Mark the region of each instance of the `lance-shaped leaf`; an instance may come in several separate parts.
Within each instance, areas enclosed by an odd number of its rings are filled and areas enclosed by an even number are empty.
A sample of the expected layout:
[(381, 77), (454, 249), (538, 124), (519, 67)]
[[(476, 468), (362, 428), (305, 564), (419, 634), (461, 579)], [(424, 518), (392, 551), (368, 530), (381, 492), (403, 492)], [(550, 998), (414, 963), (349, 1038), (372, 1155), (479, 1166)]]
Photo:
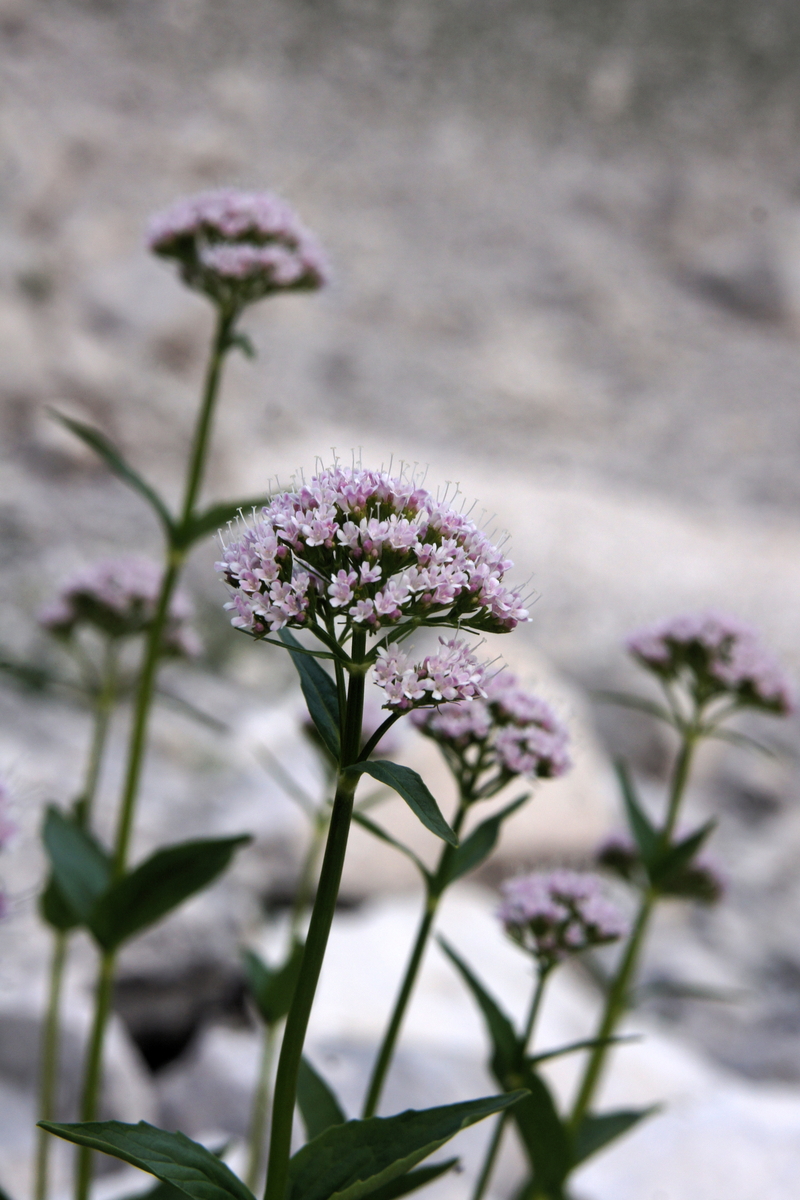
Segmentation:
[(621, 760), (617, 760), (614, 765), (620, 784), (629, 825), (635, 841), (638, 846), (645, 866), (649, 868), (659, 852), (660, 839), (658, 833), (639, 802), (626, 764)]
[(488, 1097), (421, 1111), (410, 1110), (387, 1118), (374, 1117), (361, 1121), (352, 1121), (332, 1127), (301, 1149), (290, 1161), (287, 1200), (359, 1200), (408, 1171), (463, 1129), (493, 1114), (515, 1105), (525, 1094), (523, 1090), (504, 1095)]
[(72, 1143), (108, 1154), (155, 1176), (164, 1183), (170, 1184), (194, 1200), (253, 1200), (252, 1193), (215, 1154), (180, 1133), (169, 1133), (142, 1121), (135, 1125), (114, 1121), (73, 1124), (60, 1124), (44, 1121), (39, 1126)]
[(176, 1188), (174, 1185), (158, 1181), (150, 1188), (143, 1192), (133, 1193), (119, 1200), (183, 1200), (184, 1193)]
[(298, 651), (299, 643), (289, 630), (283, 628), (278, 635), (289, 650), (292, 660), (300, 678), (301, 686), (310, 716), (326, 748), (337, 763), (341, 755), (338, 693), (335, 682), (315, 658)]
[(612, 1141), (617, 1139), (642, 1120), (658, 1111), (660, 1106), (656, 1105), (640, 1110), (620, 1110), (603, 1114), (586, 1114), (575, 1134), (573, 1146), (572, 1165), (576, 1166), (598, 1152)]
[(509, 1076), (523, 1065), (523, 1051), (518, 1037), (510, 1020), (450, 944), (441, 936), (436, 940), (458, 970), (474, 997), (483, 1015), (493, 1050), (493, 1055), (491, 1064), (493, 1073), (503, 1087), (508, 1086)]
[(330, 1087), (304, 1055), (301, 1060), (297, 1083), (297, 1101), (309, 1141), (313, 1140), (331, 1127), (344, 1124), (347, 1119), (334, 1093)]
[(272, 968), (251, 950), (244, 950), (242, 958), (248, 989), (266, 1025), (273, 1025), (287, 1015), (292, 1001), (303, 956), (304, 947), (302, 942), (295, 940), (292, 945), (290, 953), (286, 960), (280, 967)]
[(237, 500), (217, 503), (192, 516), (189, 521), (175, 530), (175, 541), (178, 546), (187, 548), (203, 537), (215, 533), (242, 514), (247, 514), (261, 509), (269, 504), (272, 498), (269, 494)]
[(98, 430), (84, 423), (68, 417), (54, 410), (50, 410), (51, 415), (94, 451), (117, 477), (140, 494), (148, 503), (155, 512), (161, 522), (169, 540), (172, 544), (175, 528), (172, 518), (164, 502), (152, 486), (145, 481), (126, 461), (114, 445)]
[(73, 817), (66, 815), (53, 806), (48, 806), (43, 829), (43, 841), (52, 866), (53, 876), (62, 898), (80, 922), (85, 924), (99, 899), (108, 888), (111, 876), (111, 866), (109, 858), (102, 846)]
[(611, 1035), (604, 1038), (592, 1038), (579, 1040), (551, 1050), (538, 1053), (525, 1055), (525, 1062), (532, 1066), (536, 1066), (540, 1063), (564, 1056), (586, 1049), (593, 1049), (599, 1046), (605, 1046), (632, 1043), (641, 1041), (641, 1035)]
[(529, 1093), (514, 1109), (512, 1114), (542, 1191), (558, 1200), (562, 1183), (569, 1170), (570, 1150), (568, 1134), (557, 1112), (549, 1089), (524, 1056), (524, 1048), (510, 1021), (459, 955), (440, 937), (438, 941), (462, 976), (483, 1014), (493, 1049), (491, 1069), (501, 1087), (525, 1087)]
[(452, 1169), (460, 1160), (456, 1157), (442, 1162), (413, 1170), (368, 1193), (368, 1200), (396, 1200), (430, 1183)]
[(353, 774), (367, 774), (394, 790), (402, 797), (424, 825), (433, 833), (453, 846), (459, 845), (457, 837), (442, 815), (435, 799), (418, 773), (407, 767), (384, 760), (354, 763), (346, 769)]
[(653, 884), (668, 886), (671, 880), (677, 879), (695, 856), (716, 826), (716, 821), (712, 819), (697, 830), (680, 841), (667, 848), (651, 867), (650, 873)]
[(529, 797), (523, 795), (480, 824), (461, 843), (449, 859), (447, 875), (442, 882), (442, 890), (480, 865), (491, 853), (495, 849), (502, 823), (521, 807)]
[(426, 881), (430, 882), (432, 878), (431, 874), (413, 850), (395, 838), (361, 811), (357, 809), (353, 813), (353, 821), (361, 826), (377, 838), (401, 852), (412, 861)]
[(47, 881), (43, 890), (40, 895), (38, 904), (40, 916), (52, 928), (58, 932), (66, 933), (78, 927), (81, 923), (77, 915), (64, 896), (52, 873)]
[(192, 895), (210, 884), (228, 865), (235, 851), (252, 840), (249, 835), (219, 839), (201, 839), (164, 848), (111, 885), (95, 904), (86, 922), (98, 942), (105, 950), (114, 950), (123, 942), (160, 919)]

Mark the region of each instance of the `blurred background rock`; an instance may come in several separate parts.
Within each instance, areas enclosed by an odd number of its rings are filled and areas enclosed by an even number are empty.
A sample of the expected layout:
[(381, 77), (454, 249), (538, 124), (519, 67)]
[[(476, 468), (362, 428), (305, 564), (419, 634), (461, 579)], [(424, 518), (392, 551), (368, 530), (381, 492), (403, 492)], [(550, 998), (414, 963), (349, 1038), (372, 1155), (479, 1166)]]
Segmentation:
[[(668, 748), (643, 719), (588, 707), (588, 689), (633, 684), (618, 643), (632, 625), (685, 609), (720, 605), (756, 622), (777, 654), (800, 676), (800, 404), (800, 10), (789, 0), (401, 0), (0, 0), (0, 595), (0, 645), (22, 658), (42, 652), (34, 615), (70, 569), (121, 548), (158, 550), (158, 529), (139, 503), (46, 415), (50, 405), (102, 426), (173, 500), (202, 369), (211, 313), (142, 248), (147, 214), (181, 194), (225, 183), (282, 191), (329, 248), (336, 281), (322, 296), (285, 298), (250, 309), (246, 321), (259, 357), (230, 363), (207, 493), (246, 494), (336, 451), (429, 465), (429, 481), (455, 480), (512, 534), (512, 555), (538, 592), (532, 625), (497, 648), (577, 720), (581, 786), (543, 788), (489, 878), (540, 860), (585, 861), (594, 839), (616, 822), (606, 754), (626, 754), (654, 792), (663, 782)], [(228, 630), (210, 547), (198, 550), (190, 569), (210, 662), (224, 678), (171, 669), (175, 685), (231, 728), (213, 735), (166, 711), (158, 718), (137, 843), (142, 852), (166, 836), (255, 828), (258, 842), (228, 881), (132, 948), (124, 963), (109, 1104), (131, 1070), (130, 1094), (157, 1093), (125, 1037), (168, 1076), (166, 1112), (181, 1119), (180, 1061), (188, 1072), (222, 1021), (245, 1022), (233, 942), (284, 903), (302, 841), (302, 822), (254, 753), (260, 738), (314, 781), (314, 761), (290, 750), (295, 699), (288, 665)], [(742, 1079), (795, 1086), (800, 1078), (800, 780), (795, 722), (760, 729), (780, 750), (775, 761), (707, 751), (692, 801), (696, 814), (721, 816), (715, 849), (729, 884), (726, 903), (712, 913), (669, 912), (648, 966), (650, 1019)], [(0, 865), (16, 906), (0, 932), (0, 1042), (15, 1047), (0, 1064), (15, 1115), (32, 1073), (20, 1065), (20, 1021), (34, 1024), (47, 938), (36, 932), (33, 896), (42, 869), (34, 841), (44, 800), (67, 800), (78, 783), (86, 720), (57, 701), (0, 691), (0, 767), (16, 786), (19, 839)], [(355, 841), (344, 898), (359, 905), (386, 881), (403, 890), (411, 881), (374, 863)], [(736, 1003), (686, 1003), (676, 986), (688, 980), (735, 990)], [(75, 960), (75, 1038), (80, 1041), (88, 949)], [(103, 785), (111, 804), (124, 748), (120, 721)], [(429, 752), (409, 740), (408, 762)]]

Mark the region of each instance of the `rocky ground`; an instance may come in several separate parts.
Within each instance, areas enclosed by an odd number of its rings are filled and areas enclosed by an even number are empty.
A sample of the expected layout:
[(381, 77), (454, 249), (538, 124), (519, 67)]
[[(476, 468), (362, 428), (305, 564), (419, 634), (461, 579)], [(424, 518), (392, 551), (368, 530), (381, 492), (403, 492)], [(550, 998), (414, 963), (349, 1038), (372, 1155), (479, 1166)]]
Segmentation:
[[(429, 481), (455, 480), (512, 534), (513, 556), (538, 593), (532, 627), (499, 646), (514, 666), (557, 697), (578, 728), (580, 774), (542, 794), (503, 847), (496, 874), (541, 860), (581, 861), (617, 819), (607, 753), (630, 757), (654, 800), (663, 784), (669, 750), (644, 720), (588, 707), (587, 689), (635, 682), (618, 645), (632, 625), (683, 609), (720, 605), (758, 622), (779, 655), (800, 675), (797, 384), (800, 350), (800, 221), (796, 168), (798, 15), (791, 4), (729, 3), (721, 23), (712, 4), (695, 4), (679, 23), (659, 0), (588, 7), (580, 23), (549, 3), (433, 3), (321, 5), (190, 0), (0, 0), (0, 425), (0, 554), (3, 566), (0, 644), (19, 657), (43, 654), (34, 616), (68, 569), (118, 548), (158, 550), (157, 531), (140, 506), (46, 416), (51, 405), (99, 425), (173, 498), (202, 367), (210, 314), (141, 248), (147, 214), (182, 193), (223, 183), (279, 188), (321, 236), (336, 269), (327, 293), (265, 303), (246, 319), (259, 358), (231, 363), (207, 490), (215, 497), (252, 493), (336, 450), (428, 464)], [(702, 1186), (668, 1172), (658, 1197), (752, 1196), (749, 1171), (768, 1163), (775, 1198), (795, 1163), (780, 1131), (795, 1128), (800, 1055), (797, 722), (760, 726), (780, 752), (771, 760), (709, 750), (691, 800), (694, 816), (719, 815), (715, 849), (729, 884), (724, 906), (696, 917), (667, 913), (647, 971), (662, 987), (641, 1019), (657, 1024), (647, 1095), (675, 1095), (675, 1109), (585, 1176), (587, 1196), (647, 1196), (641, 1174), (654, 1155), (673, 1165), (695, 1132), (736, 1141), (742, 1156)], [(176, 833), (255, 830), (257, 841), (229, 882), (137, 945), (124, 964), (109, 1090), (111, 1112), (183, 1121), (199, 1062), (248, 1059), (241, 995), (233, 944), (284, 903), (303, 830), (295, 810), (265, 770), (258, 746), (286, 747), (294, 701), (285, 664), (240, 644), (225, 626), (209, 546), (190, 565), (211, 671), (174, 672), (174, 687), (230, 725), (229, 733), (200, 731), (176, 711), (159, 716), (136, 852)], [(84, 755), (85, 717), (55, 698), (35, 698), (7, 688), (0, 695), (0, 766), (15, 786), (19, 839), (0, 865), (15, 908), (0, 932), (1, 1182), (24, 1195), (24, 1144), (46, 941), (36, 927), (32, 899), (41, 869), (34, 840), (43, 801), (74, 791)], [(409, 888), (408, 876), (355, 841), (345, 886), (355, 928), (383, 919), (372, 898)], [(320, 1048), (343, 1044), (342, 1089), (366, 1052), (355, 1027), (338, 1027), (335, 1003), (315, 1034)], [(88, 947), (76, 953), (68, 1061), (76, 1061), (85, 1026)], [(462, 1049), (444, 1042), (437, 1078), (480, 1078), (478, 1034)], [(737, 1002), (690, 1004), (673, 993), (687, 979), (730, 989)], [(111, 803), (123, 753), (120, 721), (103, 787)], [(400, 1104), (422, 1087), (412, 1044)], [(190, 1117), (197, 1127), (229, 1128), (217, 1109)], [(314, 769), (298, 749), (289, 760), (314, 784)], [(243, 1084), (230, 1085), (229, 1112), (241, 1112)], [(676, 1083), (659, 1066), (672, 1057), (683, 1065)], [(149, 1074), (138, 1052), (164, 1070)]]

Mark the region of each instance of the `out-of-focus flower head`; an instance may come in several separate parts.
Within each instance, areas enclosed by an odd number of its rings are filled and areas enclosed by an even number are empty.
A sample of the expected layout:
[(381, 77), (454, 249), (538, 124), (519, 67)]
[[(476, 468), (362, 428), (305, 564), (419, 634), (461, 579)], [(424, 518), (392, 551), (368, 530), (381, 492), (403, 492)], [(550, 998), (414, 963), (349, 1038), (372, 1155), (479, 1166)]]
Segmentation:
[(483, 696), (469, 704), (457, 703), (443, 704), (438, 709), (416, 712), (411, 719), (420, 732), (450, 750), (457, 760), (469, 763), (473, 767), (480, 763), (481, 773), (499, 770), (501, 785), (516, 776), (553, 778), (564, 774), (571, 765), (568, 752), (569, 732), (546, 701), (521, 686), (516, 676), (502, 670), (484, 684)]
[(627, 648), (636, 660), (667, 683), (684, 681), (700, 704), (725, 695), (734, 698), (739, 706), (754, 708), (781, 715), (793, 712), (795, 705), (794, 691), (786, 675), (761, 644), (758, 634), (752, 627), (732, 616), (711, 611), (669, 619), (637, 632), (627, 639)]
[(542, 966), (547, 966), (588, 948), (615, 941), (627, 933), (628, 923), (616, 906), (604, 897), (600, 878), (592, 873), (567, 870), (557, 870), (550, 872), (538, 872), (510, 879), (502, 885), (503, 901), (497, 914), (510, 937), (535, 957)]
[[(659, 881), (658, 886), (661, 895), (692, 899), (707, 905), (712, 905), (723, 899), (726, 889), (726, 882), (719, 867), (712, 857), (702, 852)], [(639, 851), (634, 842), (626, 834), (614, 834), (601, 845), (597, 852), (596, 859), (598, 866), (603, 867), (626, 881), (644, 881), (646, 876)], [(680, 841), (683, 835), (679, 834), (675, 840)]]
[(270, 192), (249, 192), (230, 188), (204, 192), (181, 200), (151, 218), (148, 230), (148, 246), (156, 255), (177, 260), (182, 278), (190, 288), (203, 292), (222, 307), (235, 310), (278, 291), (316, 290), (326, 282), (329, 273), (326, 258), (317, 240), (305, 227), (288, 204)]
[[(287, 627), (304, 628), (314, 621), (339, 623), (345, 636), (358, 629), (369, 633), (435, 618), (437, 626), (504, 632), (529, 619), (519, 594), (503, 585), (503, 576), (513, 565), (465, 513), (434, 497), (412, 480), (385, 472), (335, 466), (319, 472), (310, 482), (276, 497), (252, 522), (235, 528), (217, 568), (233, 591), (228, 607), (234, 613), (232, 624), (258, 636)], [(387, 680), (394, 676), (388, 664), (382, 669)], [(437, 668), (432, 659), (426, 680)]]
[[(62, 585), (52, 602), (43, 609), (39, 616), (40, 625), (55, 636), (69, 639), (77, 629), (90, 625), (115, 639), (140, 634), (148, 629), (154, 617), (161, 585), (161, 569), (150, 560), (136, 556), (125, 556), (101, 561), (76, 573)], [(179, 589), (172, 596), (164, 638), (164, 652), (178, 656), (193, 657), (200, 653), (202, 646), (190, 623), (194, 608), (187, 594)]]

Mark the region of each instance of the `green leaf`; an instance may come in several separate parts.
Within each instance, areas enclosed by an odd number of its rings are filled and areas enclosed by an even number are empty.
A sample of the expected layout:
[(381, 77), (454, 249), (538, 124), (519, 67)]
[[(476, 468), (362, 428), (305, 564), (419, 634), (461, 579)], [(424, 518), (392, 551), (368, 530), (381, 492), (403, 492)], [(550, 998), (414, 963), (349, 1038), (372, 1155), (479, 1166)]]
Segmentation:
[(711, 819), (697, 830), (680, 841), (667, 848), (651, 867), (650, 874), (654, 885), (667, 887), (672, 879), (679, 877), (681, 873), (689, 864), (716, 826), (716, 821)]
[(244, 950), (242, 957), (248, 988), (263, 1020), (269, 1025), (273, 1025), (286, 1016), (291, 1005), (302, 960), (304, 948), (302, 941), (295, 940), (286, 961), (278, 968), (272, 968), (251, 950)]
[(630, 829), (639, 848), (645, 866), (649, 868), (658, 852), (660, 841), (658, 832), (652, 824), (639, 802), (626, 764), (621, 760), (617, 760), (614, 765), (620, 784)]
[(657, 703), (632, 694), (610, 690), (599, 689), (591, 692), (592, 697), (602, 703), (607, 703), (643, 712), (665, 722), (674, 727), (676, 721), (667, 709)]
[(368, 1193), (368, 1200), (395, 1200), (425, 1186), (449, 1171), (460, 1161), (455, 1157), (439, 1163), (413, 1170)]
[(99, 455), (117, 477), (140, 494), (149, 504), (160, 520), (170, 542), (172, 542), (175, 528), (172, 518), (164, 502), (151, 485), (146, 482), (125, 460), (117, 449), (99, 430), (51, 409), (49, 414), (58, 421)]
[(297, 1083), (297, 1101), (309, 1141), (313, 1140), (331, 1127), (344, 1124), (347, 1119), (333, 1091), (304, 1055), (301, 1060)]
[(39, 898), (39, 912), (41, 917), (50, 927), (59, 932), (69, 932), (80, 925), (80, 920), (64, 896), (53, 875), (51, 873)]
[(269, 504), (272, 498), (267, 495), (217, 503), (190, 518), (189, 522), (175, 530), (175, 543), (182, 548), (190, 546), (205, 536), (214, 534), (242, 514), (261, 509)]
[(553, 1098), (545, 1082), (531, 1067), (526, 1065), (520, 1073), (520, 1079), (530, 1093), (513, 1110), (512, 1115), (529, 1159), (537, 1183), (542, 1193), (547, 1195), (550, 1200), (561, 1200), (563, 1183), (569, 1173), (572, 1163), (572, 1146), (568, 1130), (558, 1114)]
[(150, 1188), (143, 1192), (133, 1193), (120, 1200), (182, 1200), (184, 1193), (171, 1184), (158, 1181)]
[(155, 1176), (164, 1183), (170, 1184), (195, 1200), (253, 1200), (252, 1193), (213, 1153), (180, 1133), (169, 1133), (141, 1121), (136, 1126), (115, 1121), (65, 1124), (42, 1121), (40, 1127), (77, 1145), (100, 1151), (130, 1164)]
[(360, 825), (374, 836), (401, 852), (412, 861), (426, 881), (432, 880), (431, 874), (413, 850), (395, 838), (365, 815), (362, 811), (356, 809), (353, 813), (353, 821)]
[(603, 1114), (586, 1114), (576, 1132), (573, 1146), (572, 1163), (573, 1167), (585, 1161), (611, 1142), (621, 1136), (642, 1120), (658, 1111), (660, 1106), (656, 1105), (642, 1110), (619, 1110)]
[(437, 940), (443, 950), (454, 964), (472, 993), (484, 1017), (493, 1049), (492, 1070), (502, 1087), (506, 1087), (510, 1075), (523, 1065), (522, 1060), (523, 1051), (518, 1037), (511, 1022), (462, 959), (443, 937), (439, 936)]
[(355, 763), (346, 768), (348, 772), (355, 774), (367, 774), (396, 791), (408, 804), (426, 828), (453, 846), (458, 846), (458, 839), (443, 817), (433, 796), (418, 773), (407, 767), (384, 760)]
[(731, 730), (719, 729), (705, 734), (706, 739), (718, 740), (746, 749), (753, 749), (767, 757), (775, 759), (778, 755), (775, 749), (745, 734)]
[(312, 720), (326, 748), (338, 764), (341, 755), (338, 693), (335, 682), (314, 657), (298, 652), (299, 643), (289, 630), (283, 628), (277, 635), (288, 648), (294, 665), (300, 677), (302, 691)]
[(491, 853), (496, 845), (502, 823), (521, 807), (529, 797), (526, 793), (495, 814), (484, 821), (462, 842), (450, 857), (447, 875), (442, 884), (442, 890), (480, 865)]
[(101, 946), (107, 950), (112, 950), (141, 930), (153, 924), (188, 898), (208, 885), (227, 867), (235, 851), (252, 840), (249, 835), (220, 839), (201, 839), (163, 848), (113, 884), (95, 904), (88, 918), (89, 928)]
[(510, 1107), (523, 1097), (524, 1092), (517, 1091), (503, 1096), (493, 1096), (421, 1111), (410, 1110), (387, 1118), (375, 1117), (332, 1127), (301, 1149), (290, 1161), (287, 1200), (359, 1200), (401, 1176), (463, 1129), (486, 1117)]
[(525, 1063), (534, 1066), (546, 1061), (586, 1049), (593, 1049), (599, 1046), (605, 1046), (630, 1043), (641, 1041), (641, 1035), (613, 1035), (603, 1038), (593, 1038), (576, 1041), (550, 1051), (525, 1056)]
[(43, 830), (43, 841), (52, 865), (53, 875), (62, 897), (81, 923), (86, 924), (97, 901), (107, 890), (111, 876), (110, 859), (101, 845), (75, 820), (51, 805), (47, 810)]

